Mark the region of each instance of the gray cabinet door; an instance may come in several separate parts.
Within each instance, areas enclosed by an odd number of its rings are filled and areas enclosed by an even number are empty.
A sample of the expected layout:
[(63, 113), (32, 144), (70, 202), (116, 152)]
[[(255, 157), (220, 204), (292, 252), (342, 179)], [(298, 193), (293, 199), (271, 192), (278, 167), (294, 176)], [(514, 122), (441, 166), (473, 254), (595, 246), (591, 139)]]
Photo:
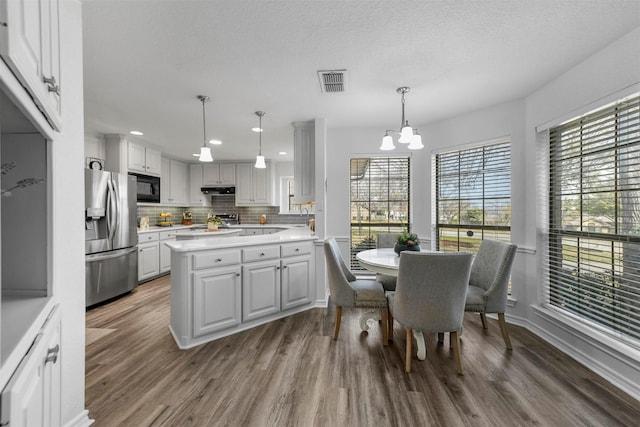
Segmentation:
[(231, 267), (211, 269), (193, 273), (193, 288), (192, 297), (193, 319), (193, 328), (192, 337), (204, 336), (213, 332), (238, 325), (241, 321), (241, 298), (240, 265)]

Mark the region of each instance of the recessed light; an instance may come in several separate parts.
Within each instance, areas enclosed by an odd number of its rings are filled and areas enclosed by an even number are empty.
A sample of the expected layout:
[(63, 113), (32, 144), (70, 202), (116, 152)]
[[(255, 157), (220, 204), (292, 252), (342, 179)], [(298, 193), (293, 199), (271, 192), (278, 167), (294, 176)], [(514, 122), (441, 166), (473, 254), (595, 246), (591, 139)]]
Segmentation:
[(286, 155), (287, 153), (288, 152), (281, 151), (277, 154), (282, 155)]
[(263, 131), (264, 130), (258, 127), (253, 127), (255, 128), (251, 128), (252, 131), (258, 133)]
[(213, 139), (209, 140), (209, 143), (213, 145), (221, 145), (222, 143), (222, 141), (218, 140)]
[(140, 136), (144, 135), (143, 132), (138, 131), (134, 130), (129, 132), (129, 133), (133, 135)]

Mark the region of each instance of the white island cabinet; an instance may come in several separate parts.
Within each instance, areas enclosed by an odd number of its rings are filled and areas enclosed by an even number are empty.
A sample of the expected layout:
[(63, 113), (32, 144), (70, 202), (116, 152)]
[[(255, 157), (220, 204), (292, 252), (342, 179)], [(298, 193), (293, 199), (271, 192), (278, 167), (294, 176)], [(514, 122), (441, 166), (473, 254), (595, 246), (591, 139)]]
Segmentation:
[(228, 237), (221, 239), (180, 240), (166, 243), (171, 250), (171, 316), (170, 329), (179, 348), (185, 349), (226, 336), (315, 307), (315, 300), (311, 296), (316, 293), (311, 280), (314, 274), (313, 237), (306, 229), (292, 228), (270, 235)]

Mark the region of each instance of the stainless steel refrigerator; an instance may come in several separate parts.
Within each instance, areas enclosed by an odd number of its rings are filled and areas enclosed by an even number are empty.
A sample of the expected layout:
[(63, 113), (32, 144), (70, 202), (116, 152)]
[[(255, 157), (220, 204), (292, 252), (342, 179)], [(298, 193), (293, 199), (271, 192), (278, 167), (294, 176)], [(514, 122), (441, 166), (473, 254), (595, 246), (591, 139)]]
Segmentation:
[(136, 219), (137, 213), (136, 178), (125, 174), (85, 169), (85, 242), (86, 264), (86, 307), (90, 306), (130, 291), (137, 286), (138, 241)]

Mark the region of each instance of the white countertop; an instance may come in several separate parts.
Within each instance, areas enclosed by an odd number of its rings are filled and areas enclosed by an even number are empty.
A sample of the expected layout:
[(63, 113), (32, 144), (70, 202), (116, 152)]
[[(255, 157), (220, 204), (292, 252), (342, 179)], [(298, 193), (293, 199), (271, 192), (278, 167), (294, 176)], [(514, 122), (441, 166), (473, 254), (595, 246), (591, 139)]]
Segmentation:
[[(267, 229), (281, 228), (286, 229), (296, 228), (308, 230), (308, 226), (301, 224), (239, 224), (237, 225), (229, 225), (228, 229), (260, 228)], [(137, 231), (140, 234), (171, 230), (180, 230), (196, 228), (198, 229), (202, 229), (206, 228), (206, 224), (195, 224), (191, 225), (173, 224), (175, 225), (162, 227), (160, 226), (150, 226), (149, 229), (143, 230), (138, 228)]]
[(224, 228), (213, 231), (210, 231), (205, 228), (198, 228), (194, 229), (181, 229), (176, 232), (175, 235), (178, 239), (178, 240), (183, 239), (211, 238), (220, 237), (229, 237), (227, 236), (238, 234), (242, 232), (242, 228)]
[[(186, 252), (228, 248), (235, 247), (245, 247), (251, 245), (278, 244), (308, 240), (315, 240), (318, 238), (310, 232), (309, 228), (304, 226), (286, 225), (279, 224), (277, 225), (258, 225), (259, 227), (268, 228), (283, 228), (283, 231), (277, 233), (264, 235), (242, 236), (233, 236), (220, 239), (201, 239), (170, 241), (165, 243), (173, 252)], [(247, 228), (247, 225), (243, 225), (233, 226), (233, 228)]]

